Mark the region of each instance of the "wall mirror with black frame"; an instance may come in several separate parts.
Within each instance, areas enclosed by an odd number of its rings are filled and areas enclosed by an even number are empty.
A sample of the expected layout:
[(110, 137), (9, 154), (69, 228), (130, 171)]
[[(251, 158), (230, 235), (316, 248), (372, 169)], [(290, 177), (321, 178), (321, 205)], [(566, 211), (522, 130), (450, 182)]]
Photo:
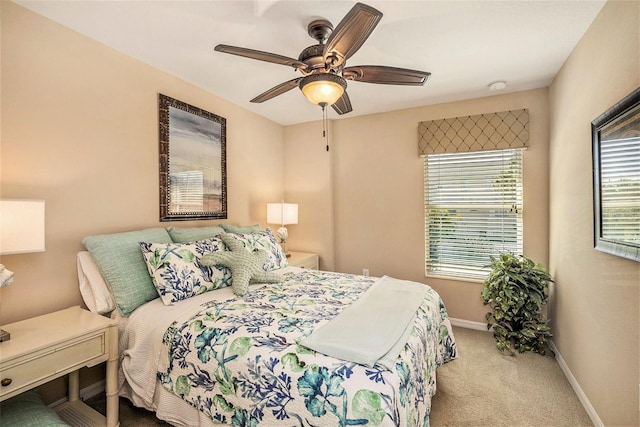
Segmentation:
[(640, 262), (640, 88), (638, 88), (597, 118), (592, 123), (594, 210), (594, 244), (596, 249), (608, 253)]

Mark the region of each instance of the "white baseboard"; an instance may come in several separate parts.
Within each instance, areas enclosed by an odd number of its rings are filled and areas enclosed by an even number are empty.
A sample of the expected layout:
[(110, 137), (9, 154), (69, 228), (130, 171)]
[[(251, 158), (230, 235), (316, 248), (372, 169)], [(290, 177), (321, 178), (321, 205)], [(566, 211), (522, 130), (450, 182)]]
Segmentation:
[[(80, 395), (80, 399), (84, 401), (97, 395), (105, 391), (105, 380), (102, 380), (81, 389), (79, 393)], [(49, 407), (53, 408), (68, 401), (68, 396), (63, 398), (48, 405)]]
[(486, 323), (470, 321), (462, 319), (454, 318), (449, 318), (452, 325), (464, 328), (484, 331), (488, 331)]
[(582, 389), (576, 378), (574, 376), (552, 340), (550, 340), (550, 348), (555, 354), (555, 358), (579, 399), (595, 427), (604, 427), (604, 424), (598, 415), (595, 409), (591, 404), (588, 398)]

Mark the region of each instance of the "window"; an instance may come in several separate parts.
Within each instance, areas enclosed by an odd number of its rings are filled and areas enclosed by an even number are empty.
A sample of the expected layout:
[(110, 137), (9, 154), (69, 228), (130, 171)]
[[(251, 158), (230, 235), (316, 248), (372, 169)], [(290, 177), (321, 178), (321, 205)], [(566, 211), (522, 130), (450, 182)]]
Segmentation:
[(505, 252), (521, 254), (523, 249), (522, 200), (522, 149), (506, 149), (500, 150), (442, 154), (429, 154), (424, 157), (425, 175), (425, 274), (473, 278), (485, 278), (490, 269), (484, 267), (490, 263), (490, 256)]

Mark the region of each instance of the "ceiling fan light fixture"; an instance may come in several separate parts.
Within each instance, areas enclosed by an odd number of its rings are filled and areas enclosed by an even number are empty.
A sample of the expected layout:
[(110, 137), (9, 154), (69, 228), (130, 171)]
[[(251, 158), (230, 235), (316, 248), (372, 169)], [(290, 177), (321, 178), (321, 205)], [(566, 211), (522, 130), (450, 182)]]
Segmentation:
[(342, 97), (347, 85), (345, 79), (338, 75), (329, 73), (324, 74), (313, 74), (305, 77), (300, 81), (299, 86), (306, 98), (315, 105), (332, 105)]

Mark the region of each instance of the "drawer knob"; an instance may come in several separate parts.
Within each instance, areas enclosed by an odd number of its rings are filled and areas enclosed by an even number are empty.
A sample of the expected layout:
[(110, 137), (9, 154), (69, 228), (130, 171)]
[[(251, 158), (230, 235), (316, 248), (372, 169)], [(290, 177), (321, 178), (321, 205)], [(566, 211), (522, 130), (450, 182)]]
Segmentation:
[(0, 384), (4, 387), (8, 386), (12, 383), (12, 379), (10, 378), (3, 378), (0, 382)]

